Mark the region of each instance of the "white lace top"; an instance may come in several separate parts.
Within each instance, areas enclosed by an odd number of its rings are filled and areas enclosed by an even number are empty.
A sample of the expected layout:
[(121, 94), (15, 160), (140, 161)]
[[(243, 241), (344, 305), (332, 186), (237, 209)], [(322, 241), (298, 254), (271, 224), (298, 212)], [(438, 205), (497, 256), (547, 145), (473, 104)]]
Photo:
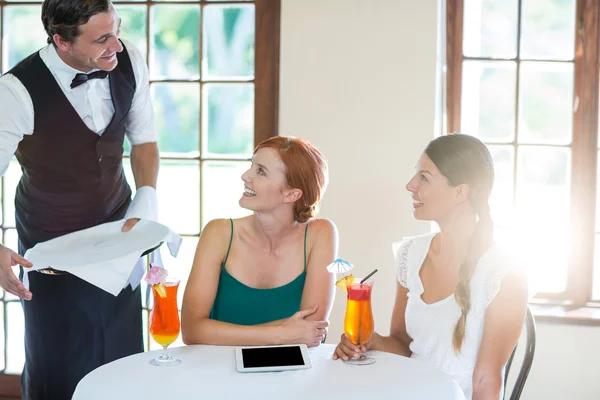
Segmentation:
[(446, 298), (435, 303), (427, 304), (421, 298), (424, 288), (419, 275), (419, 271), (425, 259), (435, 233), (419, 236), (406, 238), (400, 242), (394, 243), (393, 247), (396, 262), (397, 278), (401, 285), (408, 289), (408, 298), (405, 315), (407, 333), (412, 339), (410, 346), (412, 358), (424, 360), (434, 364), (456, 380), (464, 392), (468, 400), (472, 399), (472, 376), (482, 338), (486, 309), (499, 291), (502, 279), (511, 264), (498, 248), (494, 246), (483, 255), (477, 265), (470, 282), (471, 294), (471, 308), (467, 316), (466, 331), (461, 353), (458, 357), (455, 353), (452, 344), (453, 330), (461, 314), (461, 310), (455, 299), (453, 294)]

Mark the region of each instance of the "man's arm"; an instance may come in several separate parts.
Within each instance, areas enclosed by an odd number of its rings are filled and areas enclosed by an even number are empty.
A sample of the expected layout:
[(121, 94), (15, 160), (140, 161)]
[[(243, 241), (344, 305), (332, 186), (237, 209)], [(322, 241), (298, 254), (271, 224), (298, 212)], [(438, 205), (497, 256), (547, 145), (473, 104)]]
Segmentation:
[[(10, 161), (24, 135), (33, 133), (33, 105), (28, 92), (18, 79), (10, 74), (0, 77), (0, 177), (6, 172)], [(14, 251), (0, 244), (0, 287), (12, 294), (26, 300), (31, 300), (32, 294), (24, 286), (14, 274), (12, 267), (19, 264), (25, 267), (31, 267), (31, 263), (23, 258)]]
[(132, 146), (131, 155), (132, 168), (137, 189), (147, 186), (156, 188), (159, 165), (158, 138), (155, 130), (152, 105), (150, 96), (148, 71), (145, 63), (139, 51), (128, 41), (124, 41), (131, 61), (136, 82), (136, 89), (126, 123), (126, 135)]
[(133, 146), (131, 152), (131, 164), (135, 181), (136, 188), (139, 189), (146, 186), (149, 186), (155, 189), (156, 188), (159, 165), (159, 153), (156, 141), (151, 143), (146, 143)]
[(33, 133), (33, 128), (34, 114), (32, 102), (28, 92), (19, 80), (11, 74), (0, 77), (0, 120), (0, 176), (4, 175), (8, 167), (10, 161), (24, 135)]
[[(133, 155), (133, 148), (138, 145), (155, 143), (159, 140), (155, 130), (152, 104), (150, 95), (148, 70), (144, 60), (139, 51), (129, 42), (124, 40), (132, 65), (133, 70), (136, 83), (136, 90), (133, 98), (131, 107), (126, 120), (126, 135), (132, 146), (132, 157)], [(141, 187), (138, 182), (136, 177), (136, 186)]]
[(158, 211), (156, 189), (157, 179), (160, 161), (157, 142), (135, 145), (132, 147), (131, 156), (131, 164), (137, 192), (129, 207), (125, 217), (126, 221), (122, 229), (123, 233), (129, 230), (142, 218), (153, 220), (158, 220)]
[(122, 230), (126, 231), (130, 229), (142, 218), (158, 220), (158, 210), (156, 192), (157, 179), (159, 167), (159, 155), (157, 143), (158, 138), (155, 131), (152, 107), (149, 88), (148, 71), (142, 56), (139, 52), (130, 42), (123, 41), (130, 57), (136, 82), (136, 89), (126, 123), (126, 135), (132, 146), (131, 155), (131, 162), (137, 193), (131, 204), (125, 217), (127, 220)]

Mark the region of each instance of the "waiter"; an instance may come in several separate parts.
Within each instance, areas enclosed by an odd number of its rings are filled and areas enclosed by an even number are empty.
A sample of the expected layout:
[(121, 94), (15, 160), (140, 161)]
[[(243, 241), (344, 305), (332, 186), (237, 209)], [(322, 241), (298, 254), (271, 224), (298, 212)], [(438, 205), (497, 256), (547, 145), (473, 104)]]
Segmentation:
[[(0, 287), (24, 300), (26, 361), (22, 377), (23, 399), (70, 399), (79, 380), (98, 366), (128, 355), (143, 351), (140, 281), (144, 269), (136, 268), (129, 284), (116, 297), (68, 273), (47, 274), (35, 272), (29, 274), (30, 290), (26, 289), (12, 271), (11, 265), (32, 266), (21, 255), (40, 242), (107, 222), (126, 219), (123, 231), (129, 230), (140, 218), (156, 218), (156, 184), (159, 162), (149, 90), (148, 73), (143, 58), (133, 46), (119, 39), (121, 20), (109, 0), (45, 0), (42, 9), (42, 21), (48, 36), (48, 45), (25, 59), (0, 79), (0, 175), (4, 174), (14, 153), (24, 172), (16, 190), (15, 213), (19, 242), (18, 252), (0, 245)], [(131, 190), (125, 179), (122, 162), (124, 136), (131, 142), (131, 162), (137, 190), (135, 198), (131, 202)]]

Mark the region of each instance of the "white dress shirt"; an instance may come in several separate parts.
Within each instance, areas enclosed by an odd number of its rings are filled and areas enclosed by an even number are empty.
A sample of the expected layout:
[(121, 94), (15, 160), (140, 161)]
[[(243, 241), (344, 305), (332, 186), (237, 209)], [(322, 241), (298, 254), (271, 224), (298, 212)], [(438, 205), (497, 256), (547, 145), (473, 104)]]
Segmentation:
[[(65, 64), (58, 55), (54, 46), (48, 45), (40, 51), (40, 56), (56, 80), (64, 94), (88, 128), (101, 136), (110, 122), (114, 113), (114, 108), (110, 91), (109, 79), (93, 79), (73, 89), (70, 88), (72, 80), (79, 71)], [(12, 74), (6, 74), (0, 78), (0, 139), (0, 177), (5, 173), (9, 163), (24, 135), (32, 135), (34, 128), (34, 112), (32, 100), (25, 86)], [(148, 70), (140, 53), (130, 42), (123, 40), (131, 61), (136, 82), (136, 89), (126, 123), (126, 135), (131, 144), (134, 145), (157, 141), (157, 135), (154, 128), (153, 112), (149, 91)]]
[[(64, 63), (52, 45), (48, 45), (39, 51), (42, 60), (53, 76), (64, 94), (87, 127), (101, 136), (113, 117), (115, 111), (110, 90), (109, 79), (93, 79), (73, 89), (69, 86), (77, 73), (86, 72), (77, 70)], [(33, 135), (34, 125), (34, 112), (33, 103), (29, 93), (23, 84), (13, 74), (5, 74), (0, 80), (0, 176), (4, 175), (11, 159), (24, 135)], [(140, 53), (130, 42), (123, 40), (130, 58), (136, 83), (136, 87), (130, 110), (125, 125), (125, 133), (131, 145), (156, 142), (158, 137), (155, 131), (152, 105), (149, 90), (148, 69)], [(145, 186), (138, 189), (125, 218), (144, 218), (157, 221), (157, 201), (155, 188)], [(139, 264), (129, 282), (136, 287), (143, 272)]]

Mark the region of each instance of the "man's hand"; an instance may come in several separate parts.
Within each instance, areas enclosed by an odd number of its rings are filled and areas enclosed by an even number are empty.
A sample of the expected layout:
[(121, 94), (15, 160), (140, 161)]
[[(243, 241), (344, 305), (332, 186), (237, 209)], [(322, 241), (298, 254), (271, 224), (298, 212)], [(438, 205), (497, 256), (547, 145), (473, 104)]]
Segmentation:
[(28, 268), (32, 267), (32, 264), (17, 253), (9, 249), (2, 245), (0, 245), (0, 287), (4, 289), (5, 291), (25, 300), (31, 300), (32, 296), (32, 293), (26, 289), (20, 280), (14, 274), (12, 267), (20, 264), (24, 267)]
[(140, 220), (140, 218), (130, 218), (129, 220), (128, 218), (122, 228), (122, 232), (126, 232), (132, 229)]

